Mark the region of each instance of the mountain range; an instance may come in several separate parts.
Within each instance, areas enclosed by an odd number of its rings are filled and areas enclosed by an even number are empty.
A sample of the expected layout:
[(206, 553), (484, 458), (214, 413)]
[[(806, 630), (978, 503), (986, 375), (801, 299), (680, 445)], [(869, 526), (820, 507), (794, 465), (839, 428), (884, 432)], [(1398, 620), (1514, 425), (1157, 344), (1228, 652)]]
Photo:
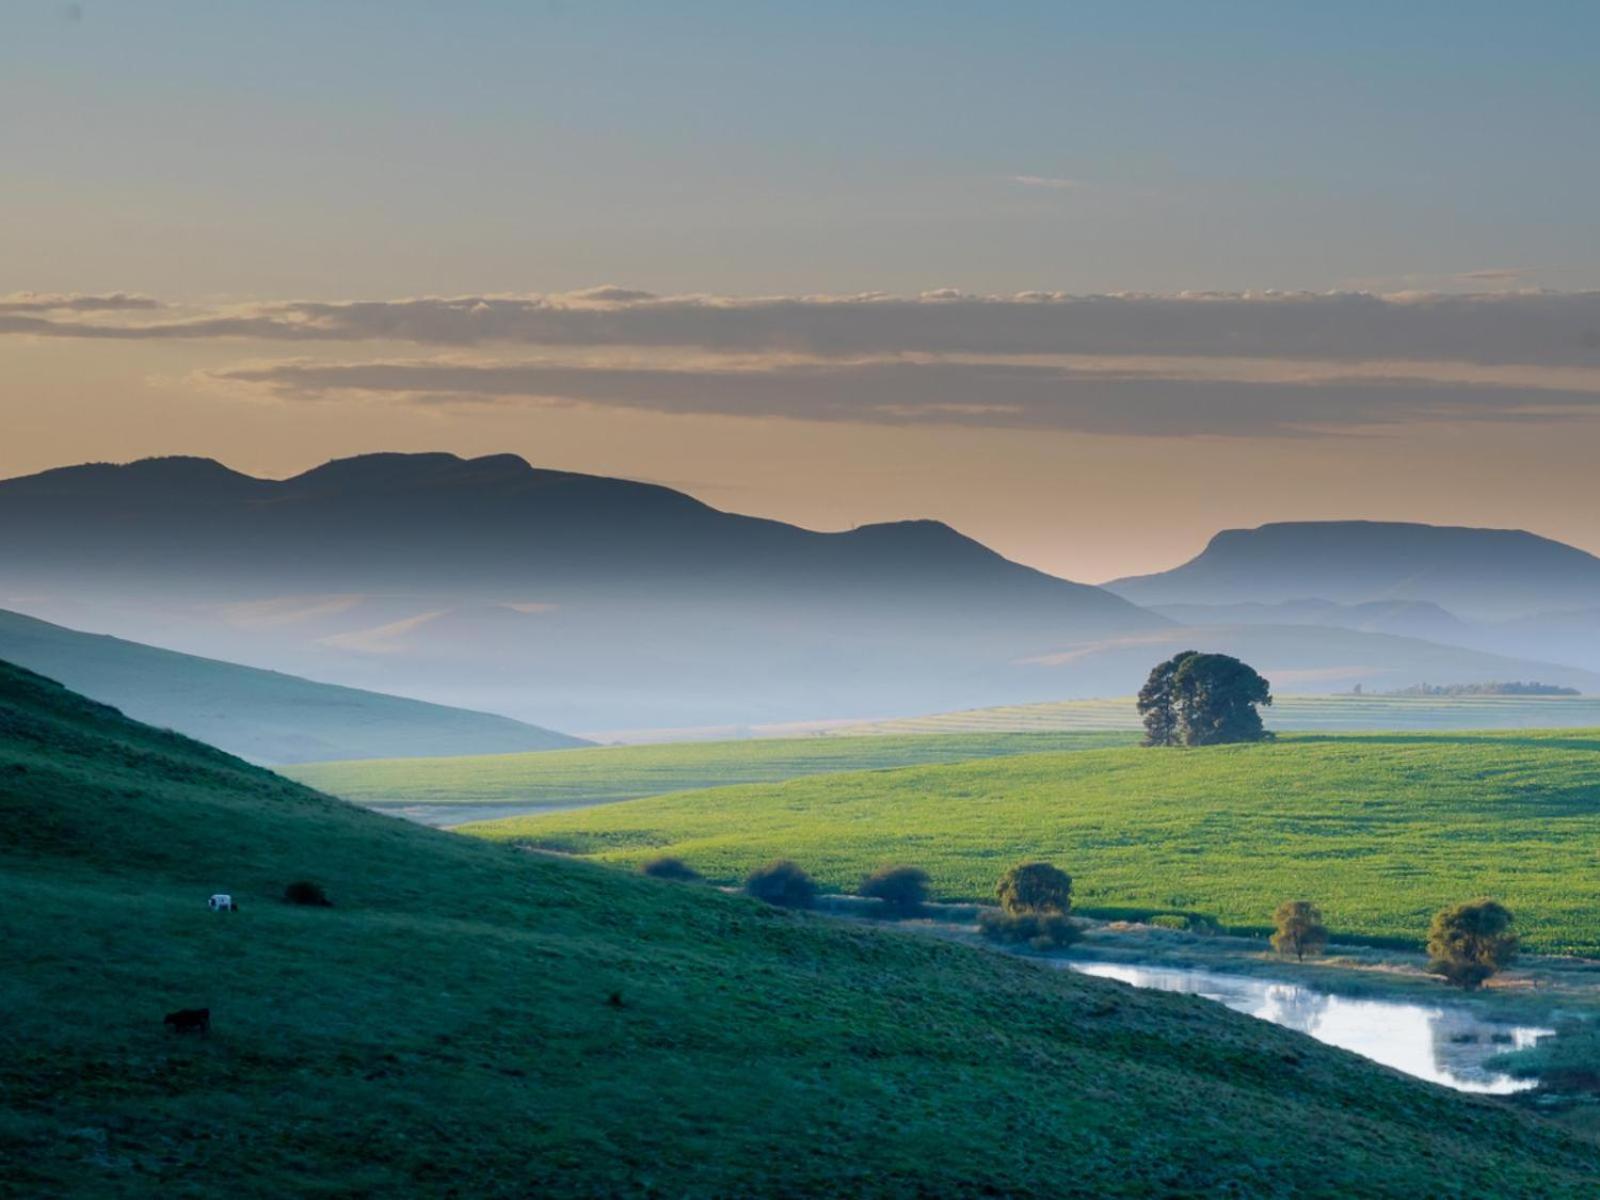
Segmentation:
[(1286, 691), (1529, 678), (1600, 691), (1597, 662), (1540, 633), (1542, 608), (1600, 609), (1600, 559), (1529, 534), (1366, 523), (1282, 525), (1220, 534), (1201, 557), (1171, 572), (1092, 587), (1014, 563), (938, 521), (901, 521), (830, 533), (718, 510), (665, 486), (537, 468), (512, 455), (376, 454), (338, 460), (286, 480), (254, 478), (207, 459), (174, 458), (69, 467), (0, 482), (0, 606), (180, 651), (582, 731), (879, 716), (1134, 691), (1156, 656), (1191, 646), (1246, 656)]

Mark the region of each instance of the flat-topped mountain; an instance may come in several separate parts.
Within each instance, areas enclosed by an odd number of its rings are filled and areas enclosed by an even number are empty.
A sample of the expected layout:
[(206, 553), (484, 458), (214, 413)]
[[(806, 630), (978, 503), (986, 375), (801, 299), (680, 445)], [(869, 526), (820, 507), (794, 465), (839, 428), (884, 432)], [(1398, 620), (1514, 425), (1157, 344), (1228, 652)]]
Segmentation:
[(1276, 604), (1313, 599), (1348, 605), (1400, 600), (1426, 602), (1442, 607), (1458, 617), (1482, 621), (1510, 619), (1532, 613), (1600, 607), (1600, 558), (1565, 544), (1524, 531), (1365, 521), (1279, 523), (1218, 533), (1199, 556), (1167, 572), (1115, 580), (1105, 587), (1141, 605), (1193, 605)]

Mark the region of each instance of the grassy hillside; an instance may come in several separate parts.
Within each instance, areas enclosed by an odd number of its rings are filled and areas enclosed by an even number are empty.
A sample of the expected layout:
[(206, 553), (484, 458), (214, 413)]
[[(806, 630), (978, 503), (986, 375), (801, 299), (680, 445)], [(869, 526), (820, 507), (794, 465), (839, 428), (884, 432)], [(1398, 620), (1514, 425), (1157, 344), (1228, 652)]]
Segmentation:
[[(1307, 1039), (1192, 998), (1140, 992), (956, 946), (786, 914), (702, 888), (661, 883), (424, 829), (333, 801), (195, 743), (134, 724), (34, 676), (0, 665), (0, 1127), (1, 1192), (22, 1196), (546, 1195), (791, 1196), (1161, 1195), (1580, 1196), (1591, 1194), (1596, 1148), (1513, 1108), (1419, 1084)], [(163, 1033), (163, 1012), (197, 1004), (213, 1009), (210, 1038)], [(286, 880), (323, 882), (337, 907), (298, 909), (276, 900)], [(242, 900), (238, 914), (210, 914), (204, 897), (222, 887)]]
[[(1554, 729), (1600, 726), (1600, 696), (1565, 697), (1465, 696), (1437, 697), (1346, 695), (1282, 695), (1266, 713), (1268, 726), (1281, 731), (1336, 731)], [(1141, 728), (1132, 697), (1118, 699), (1057, 701), (976, 709), (865, 723), (835, 731), (833, 736), (858, 735), (1100, 731), (1135, 731)]]
[(819, 773), (888, 768), (996, 756), (1119, 745), (1131, 740), (1131, 733), (1031, 733), (997, 735), (820, 737), (585, 748), (549, 753), (301, 764), (284, 770), (293, 778), (341, 798), (376, 807), (514, 805), (521, 808), (571, 807), (708, 787), (775, 781)]
[(151, 724), (174, 729), (260, 763), (286, 763), (321, 759), (530, 751), (582, 745), (582, 740), (503, 717), (329, 684), (73, 630), (0, 609), (0, 658), (35, 670)]
[(775, 855), (793, 856), (832, 887), (852, 887), (865, 872), (890, 861), (923, 866), (945, 899), (988, 896), (999, 871), (1022, 858), (1049, 858), (1073, 873), (1083, 905), (1204, 912), (1232, 925), (1261, 926), (1283, 898), (1311, 897), (1338, 934), (1421, 939), (1431, 913), (1447, 902), (1490, 893), (1512, 906), (1528, 947), (1544, 951), (1600, 954), (1600, 733), (1296, 735), (1268, 745), (1169, 751), (1132, 748), (1020, 757), (676, 795), (592, 810), (465, 827), (488, 837), (526, 841), (625, 863), (668, 850), (717, 879), (732, 880)]

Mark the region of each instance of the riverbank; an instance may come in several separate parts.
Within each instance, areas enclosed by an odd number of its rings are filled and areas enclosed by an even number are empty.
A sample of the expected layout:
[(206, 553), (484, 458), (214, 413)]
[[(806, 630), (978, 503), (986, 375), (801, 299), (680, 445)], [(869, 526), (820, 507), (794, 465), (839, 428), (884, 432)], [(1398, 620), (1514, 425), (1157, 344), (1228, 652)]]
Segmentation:
[(1483, 1022), (1555, 1030), (1535, 1045), (1511, 1048), (1489, 1061), (1490, 1067), (1535, 1086), (1506, 1100), (1539, 1110), (1583, 1131), (1600, 1136), (1600, 960), (1527, 954), (1485, 987), (1467, 993), (1426, 972), (1427, 959), (1422, 952), (1333, 942), (1323, 955), (1300, 962), (1276, 954), (1264, 939), (1166, 929), (1136, 922), (1079, 918), (1083, 938), (1067, 950), (1045, 951), (994, 945), (977, 932), (978, 905), (928, 905), (922, 917), (885, 922), (874, 903), (850, 896), (827, 896), (818, 901), (821, 910), (835, 917), (881, 925), (1028, 958), (1055, 967), (1097, 964), (1202, 972), (1287, 985), (1350, 1000), (1399, 1002), (1464, 1012)]

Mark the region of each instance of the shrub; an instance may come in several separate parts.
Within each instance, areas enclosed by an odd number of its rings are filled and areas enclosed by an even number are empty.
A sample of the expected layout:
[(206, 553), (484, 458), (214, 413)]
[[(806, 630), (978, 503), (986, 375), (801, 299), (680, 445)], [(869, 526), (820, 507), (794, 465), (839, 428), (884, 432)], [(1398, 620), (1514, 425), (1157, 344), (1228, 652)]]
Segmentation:
[(1008, 914), (1037, 913), (1068, 913), (1071, 907), (1072, 880), (1069, 875), (1050, 864), (1042, 862), (1032, 862), (1013, 867), (1002, 876), (996, 887), (996, 895), (1002, 909)]
[(679, 858), (670, 856), (661, 856), (642, 863), (639, 869), (642, 874), (655, 878), (683, 882), (697, 882), (703, 879), (701, 875)]
[(1494, 900), (1481, 899), (1440, 910), (1433, 918), (1428, 937), (1429, 972), (1443, 976), (1451, 984), (1470, 991), (1478, 987), (1512, 961), (1517, 951), (1518, 937), (1511, 929), (1513, 917), (1510, 911)]
[(858, 888), (859, 895), (880, 900), (890, 911), (899, 916), (911, 916), (919, 912), (927, 899), (929, 878), (926, 872), (918, 868), (906, 866), (882, 867), (866, 877)]
[(1302, 962), (1306, 954), (1319, 955), (1327, 945), (1328, 932), (1322, 921), (1320, 910), (1308, 900), (1292, 900), (1281, 903), (1274, 914), (1275, 930), (1271, 937), (1271, 945), (1281, 954), (1294, 954)]
[(1041, 951), (1066, 947), (1080, 939), (1081, 931), (1077, 924), (1060, 912), (1037, 912), (1011, 913), (987, 911), (980, 915), (979, 926), (981, 934), (990, 940), (1012, 944), (1025, 943), (1034, 949)]
[(287, 885), (284, 892), (284, 899), (287, 903), (304, 906), (331, 907), (332, 903), (320, 885), (308, 880), (298, 880)]
[(1188, 931), (1191, 927), (1191, 922), (1189, 918), (1181, 914), (1162, 913), (1151, 916), (1146, 923), (1153, 927), (1169, 930), (1180, 931)]
[(745, 882), (745, 890), (748, 895), (779, 907), (802, 909), (810, 908), (815, 900), (818, 889), (810, 877), (796, 864), (789, 860), (776, 860), (752, 872)]

